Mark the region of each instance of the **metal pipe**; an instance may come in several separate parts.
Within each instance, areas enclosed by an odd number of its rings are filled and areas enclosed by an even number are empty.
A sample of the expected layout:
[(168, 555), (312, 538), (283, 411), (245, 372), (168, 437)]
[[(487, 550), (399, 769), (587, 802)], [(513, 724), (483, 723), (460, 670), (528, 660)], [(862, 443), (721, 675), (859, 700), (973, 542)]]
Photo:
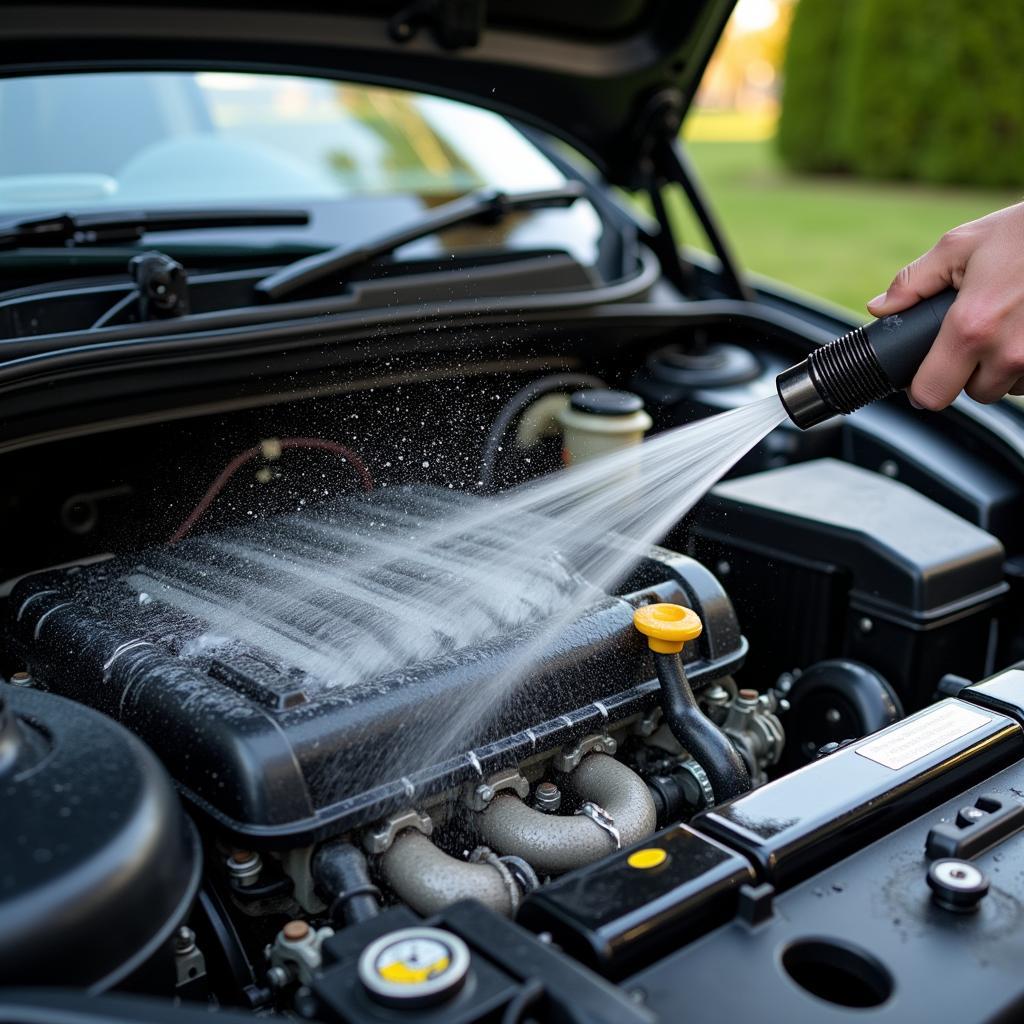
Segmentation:
[(518, 905), (519, 891), (511, 872), (502, 868), (494, 857), (476, 863), (459, 860), (441, 850), (427, 837), (415, 830), (409, 829), (400, 833), (382, 856), (381, 866), (388, 883), (400, 899), (421, 915), (429, 916), (462, 899), (475, 899), (496, 912), (510, 917)]
[(624, 764), (607, 755), (595, 753), (586, 757), (568, 777), (567, 786), (585, 801), (583, 813), (570, 816), (553, 815), (533, 809), (509, 792), (499, 793), (479, 817), (478, 826), (485, 841), (500, 853), (524, 858), (539, 874), (559, 874), (595, 861), (652, 834), (656, 826), (656, 812), (652, 797), (644, 781)]

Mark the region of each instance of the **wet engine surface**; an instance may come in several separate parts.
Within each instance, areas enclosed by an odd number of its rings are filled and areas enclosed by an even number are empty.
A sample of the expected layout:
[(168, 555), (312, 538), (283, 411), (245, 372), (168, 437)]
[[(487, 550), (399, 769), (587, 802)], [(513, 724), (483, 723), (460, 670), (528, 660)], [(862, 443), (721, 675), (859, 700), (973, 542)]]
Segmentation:
[[(486, 558), (500, 542), (482, 528), (444, 540), (444, 560), (424, 553), (423, 537), (476, 499), (422, 487), (352, 499), (260, 527), (198, 537), (139, 556), (32, 576), (20, 582), (12, 595), (12, 631), (30, 673), (51, 691), (94, 706), (124, 723), (156, 750), (195, 805), (239, 838), (273, 837), (292, 846), (324, 833), (366, 824), (381, 814), (563, 745), (654, 707), (657, 699), (649, 653), (632, 624), (633, 607), (644, 601), (680, 601), (700, 611), (707, 625), (704, 639), (687, 650), (688, 676), (700, 687), (724, 676), (743, 659), (744, 644), (727, 597), (709, 572), (691, 559), (659, 549), (648, 549), (615, 595), (602, 593), (555, 558), (520, 583), (490, 575)], [(547, 619), (583, 592), (587, 600), (525, 680), (515, 680), (516, 667)], [(440, 584), (469, 598), (467, 606), (439, 614), (418, 597)], [(466, 708), (467, 729), (444, 733), (459, 707)], [(528, 532), (529, 522), (507, 527)], [(446, 739), (465, 748), (446, 750)]]
[[(188, 1024), (216, 1012), (225, 1022), (286, 1015), (336, 1022), (524, 1020), (653, 1024), (678, 1017), (744, 1019), (765, 992), (788, 1020), (920, 1019), (938, 1002), (965, 1018), (1000, 1019), (1022, 1008), (1013, 972), (1024, 812), (1024, 675), (1014, 665), (1011, 560), (1004, 538), (896, 479), (812, 447), (781, 468), (766, 448), (679, 521), (685, 477), (660, 439), (645, 443), (647, 473), (661, 463), (664, 522), (634, 503), (635, 463), (570, 487), (549, 398), (528, 387), (543, 440), (505, 453), (514, 470), (490, 496), (475, 472), (451, 487), (418, 475), (441, 441), (394, 477), (380, 451), (364, 463), (299, 432), (289, 441), (223, 445), (213, 429), (210, 465), (181, 497), (157, 464), (137, 489), (165, 488), (162, 520), (111, 512), (105, 533), (68, 552), (70, 563), (14, 579), (0, 607), (7, 684), (0, 685), (0, 787), (12, 841), (0, 846), (0, 1012), (16, 1018), (61, 1003), (51, 975), (88, 992), (91, 1018)], [(965, 958), (993, 983), (965, 988), (959, 970)], [(44, 562), (36, 549), (12, 559), (12, 573)], [(217, 481), (240, 464), (249, 467), (218, 497)], [(166, 435), (164, 452), (195, 447)]]

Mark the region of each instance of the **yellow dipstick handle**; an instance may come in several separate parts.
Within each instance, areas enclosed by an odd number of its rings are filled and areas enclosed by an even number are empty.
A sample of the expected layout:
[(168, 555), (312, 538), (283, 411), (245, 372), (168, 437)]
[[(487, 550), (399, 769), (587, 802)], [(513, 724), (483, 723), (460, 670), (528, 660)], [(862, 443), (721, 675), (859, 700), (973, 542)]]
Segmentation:
[(692, 610), (681, 605), (666, 603), (657, 603), (638, 608), (634, 611), (633, 622), (638, 631), (647, 636), (650, 649), (657, 653), (670, 654), (679, 653), (686, 642), (696, 638), (702, 633), (702, 622), (698, 615)]

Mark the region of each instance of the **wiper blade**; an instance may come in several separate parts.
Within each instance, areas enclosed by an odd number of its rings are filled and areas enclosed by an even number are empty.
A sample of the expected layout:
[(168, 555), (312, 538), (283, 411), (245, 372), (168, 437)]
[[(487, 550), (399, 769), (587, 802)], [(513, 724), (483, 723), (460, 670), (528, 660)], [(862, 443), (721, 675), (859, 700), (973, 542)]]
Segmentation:
[(310, 219), (307, 211), (282, 209), (196, 209), (147, 211), (107, 211), (73, 214), (68, 213), (0, 220), (0, 250), (31, 247), (57, 247), (116, 244), (141, 240), (145, 234), (153, 232), (251, 227), (307, 225)]
[(570, 181), (557, 188), (512, 194), (492, 190), (470, 193), (438, 207), (409, 224), (394, 230), (368, 243), (352, 246), (343, 245), (296, 261), (259, 281), (254, 287), (259, 296), (268, 301), (278, 301), (297, 291), (327, 278), (343, 280), (354, 270), (394, 251), (402, 246), (455, 226), (477, 220), (496, 223), (512, 211), (567, 207), (584, 195), (585, 189), (580, 182)]

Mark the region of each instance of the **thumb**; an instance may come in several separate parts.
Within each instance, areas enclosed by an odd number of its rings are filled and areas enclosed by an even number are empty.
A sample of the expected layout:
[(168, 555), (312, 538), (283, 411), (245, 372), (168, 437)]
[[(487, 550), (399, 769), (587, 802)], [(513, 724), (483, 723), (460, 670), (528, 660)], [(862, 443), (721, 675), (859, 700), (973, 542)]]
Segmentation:
[(935, 295), (953, 283), (954, 270), (960, 263), (953, 245), (944, 238), (934, 247), (900, 270), (886, 291), (869, 301), (866, 307), (873, 316), (880, 317), (904, 310), (922, 299)]

